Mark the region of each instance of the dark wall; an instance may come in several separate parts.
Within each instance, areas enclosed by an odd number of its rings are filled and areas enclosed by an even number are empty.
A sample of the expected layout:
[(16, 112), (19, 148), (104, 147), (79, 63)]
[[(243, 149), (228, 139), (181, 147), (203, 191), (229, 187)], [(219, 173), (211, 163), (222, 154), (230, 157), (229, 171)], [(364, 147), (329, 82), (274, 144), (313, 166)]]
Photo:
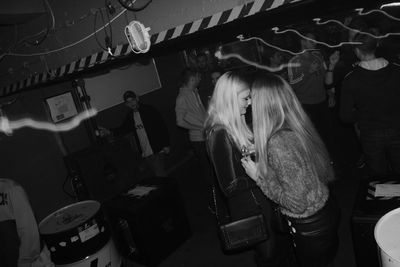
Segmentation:
[(143, 102), (156, 106), (163, 116), (169, 128), (171, 140), (171, 164), (182, 158), (189, 148), (189, 141), (187, 131), (176, 126), (175, 107), (175, 101), (179, 91), (181, 77), (181, 73), (183, 69), (183, 62), (179, 54), (176, 53), (157, 58), (156, 63), (161, 81), (162, 85), (162, 89), (148, 94), (142, 97)]
[[(1, 165), (0, 172), (0, 177), (13, 179), (20, 183), (26, 190), (37, 218), (39, 220), (45, 216), (61, 207), (70, 203), (74, 200), (62, 192), (62, 185), (67, 175), (65, 169), (63, 159), (64, 149), (79, 149), (89, 145), (89, 140), (84, 128), (82, 125), (69, 132), (65, 133), (56, 133), (28, 128), (22, 128), (13, 132), (12, 136), (1, 135), (0, 146), (1, 153), (0, 158)], [(56, 95), (71, 90), (70, 83), (64, 83), (32, 91), (21, 93), (13, 104), (4, 108), (4, 112), (10, 120), (17, 120), (23, 118), (30, 118), (40, 121), (51, 121), (45, 100), (47, 97)]]
[[(87, 130), (83, 124), (76, 129), (63, 133), (55, 133), (27, 128), (23, 128), (14, 132), (12, 136), (1, 134), (0, 147), (2, 152), (0, 156), (0, 177), (13, 179), (19, 182), (26, 190), (37, 218), (39, 221), (52, 212), (75, 201), (62, 190), (67, 173), (63, 159), (64, 155), (86, 149), (92, 146)], [(179, 54), (173, 54), (156, 58), (156, 63), (163, 88), (142, 96), (141, 100), (146, 103), (152, 105), (158, 109), (164, 118), (170, 131), (171, 141), (171, 155), (168, 160), (168, 166), (173, 166), (186, 155), (189, 145), (186, 131), (177, 127), (175, 123), (175, 99), (179, 90), (179, 77), (183, 66)], [(13, 104), (3, 109), (10, 120), (15, 120), (20, 118), (29, 117), (36, 120), (51, 121), (45, 100), (48, 97), (60, 94), (67, 91), (71, 91), (71, 81), (21, 93)], [(119, 105), (99, 113), (95, 120), (104, 127), (113, 127), (118, 125), (124, 117), (127, 110), (124, 105)], [(69, 181), (65, 186), (66, 190), (71, 192), (71, 187)]]

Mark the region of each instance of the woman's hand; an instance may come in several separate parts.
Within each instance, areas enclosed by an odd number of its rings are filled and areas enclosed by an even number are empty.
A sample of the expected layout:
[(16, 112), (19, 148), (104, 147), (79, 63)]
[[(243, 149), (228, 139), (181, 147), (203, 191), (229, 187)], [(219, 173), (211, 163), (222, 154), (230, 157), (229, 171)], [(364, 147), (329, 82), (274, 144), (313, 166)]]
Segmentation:
[(248, 147), (249, 154), (255, 154), (255, 145), (254, 144), (250, 144)]
[(241, 159), (242, 165), (246, 172), (249, 177), (255, 181), (259, 180), (258, 179), (257, 174), (257, 164), (248, 156), (246, 157), (244, 157)]

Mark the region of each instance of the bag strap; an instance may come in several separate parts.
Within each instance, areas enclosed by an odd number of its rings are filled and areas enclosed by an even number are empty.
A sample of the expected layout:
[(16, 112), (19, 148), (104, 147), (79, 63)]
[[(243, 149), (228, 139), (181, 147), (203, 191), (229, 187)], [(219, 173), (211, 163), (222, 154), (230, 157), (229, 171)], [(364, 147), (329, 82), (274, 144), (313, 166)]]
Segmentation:
[(218, 208), (216, 198), (215, 186), (212, 186), (213, 201), (215, 210), (215, 215), (218, 225), (222, 225), (221, 224), (218, 213)]
[(254, 194), (252, 189), (250, 189), (250, 191), (254, 201), (255, 201), (256, 205), (260, 208), (261, 211), (261, 206), (259, 202), (257, 200)]

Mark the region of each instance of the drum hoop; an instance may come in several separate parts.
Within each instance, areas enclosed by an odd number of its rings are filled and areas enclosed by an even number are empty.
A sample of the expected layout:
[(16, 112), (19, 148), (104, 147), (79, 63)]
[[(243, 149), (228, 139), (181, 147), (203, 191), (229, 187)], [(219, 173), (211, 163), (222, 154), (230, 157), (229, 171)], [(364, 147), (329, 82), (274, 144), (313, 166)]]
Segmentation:
[[(96, 212), (87, 219), (93, 218), (100, 209), (101, 205), (98, 201), (92, 200), (86, 200), (84, 201), (76, 202), (61, 208), (53, 212), (40, 221), (38, 227), (40, 234), (55, 234), (58, 232), (52, 233), (46, 232), (42, 232), (41, 229), (43, 226), (50, 218), (55, 217), (56, 214), (72, 207), (79, 205), (85, 204), (89, 204), (89, 203), (98, 205)], [(66, 229), (64, 230), (68, 230), (70, 229)], [(75, 227), (70, 227), (73, 228)]]

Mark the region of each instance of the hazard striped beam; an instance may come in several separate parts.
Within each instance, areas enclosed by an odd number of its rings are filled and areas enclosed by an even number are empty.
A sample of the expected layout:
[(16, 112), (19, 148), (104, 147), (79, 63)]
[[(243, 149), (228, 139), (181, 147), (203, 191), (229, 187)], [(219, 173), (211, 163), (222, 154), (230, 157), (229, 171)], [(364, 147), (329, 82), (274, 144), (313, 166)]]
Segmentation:
[[(220, 12), (214, 14), (210, 16), (194, 21), (151, 35), (150, 39), (152, 45), (156, 45), (165, 41), (192, 34), (196, 32), (211, 28), (231, 22), (235, 20), (251, 16), (257, 13), (273, 9), (291, 3), (297, 2), (302, 0), (256, 0), (256, 1), (248, 3)], [(127, 55), (131, 53), (128, 43), (111, 48), (112, 56), (106, 51), (101, 51), (67, 64), (56, 69), (29, 77), (24, 80), (9, 85), (2, 88), (0, 92), (0, 96), (5, 96), (35, 85), (41, 84), (64, 77), (68, 75), (92, 68), (99, 65), (112, 60), (116, 57)]]

